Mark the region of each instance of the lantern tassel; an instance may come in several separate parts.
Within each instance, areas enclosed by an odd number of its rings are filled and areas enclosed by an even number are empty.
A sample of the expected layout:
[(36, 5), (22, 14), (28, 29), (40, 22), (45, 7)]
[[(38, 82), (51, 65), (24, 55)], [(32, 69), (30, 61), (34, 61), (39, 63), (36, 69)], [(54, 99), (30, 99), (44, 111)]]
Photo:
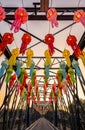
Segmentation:
[(85, 15), (83, 18), (83, 15), (80, 19), (81, 22), (85, 29)]
[(13, 30), (14, 26), (15, 27), (14, 31), (15, 33), (18, 32), (21, 26), (21, 21), (19, 20), (14, 20), (14, 22), (12, 24), (10, 29)]
[(58, 21), (57, 21), (55, 16), (53, 14), (50, 18), (52, 28), (57, 27), (58, 27)]

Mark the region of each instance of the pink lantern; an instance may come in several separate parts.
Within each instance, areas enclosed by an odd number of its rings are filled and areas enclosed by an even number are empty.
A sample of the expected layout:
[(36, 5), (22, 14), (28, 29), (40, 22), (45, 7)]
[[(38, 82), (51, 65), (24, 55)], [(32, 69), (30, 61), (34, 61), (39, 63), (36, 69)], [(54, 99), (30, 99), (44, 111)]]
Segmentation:
[(74, 21), (78, 23), (78, 21), (79, 23), (80, 21), (85, 28), (85, 11), (81, 10), (77, 10), (76, 12), (75, 10), (74, 17)]
[(15, 15), (15, 19), (13, 23), (12, 22), (11, 30), (15, 27), (14, 31), (15, 33), (18, 32), (21, 26), (21, 24), (25, 24), (23, 23), (27, 22), (28, 18), (28, 14), (24, 8), (18, 8), (15, 12), (14, 17)]
[(4, 18), (5, 20), (6, 15), (5, 11), (3, 7), (0, 7), (0, 20), (1, 22)]
[(56, 20), (57, 18), (58, 13), (57, 12), (55, 8), (50, 8), (47, 12), (47, 18), (49, 22), (50, 20), (52, 27), (56, 26), (57, 28), (58, 24), (58, 21)]

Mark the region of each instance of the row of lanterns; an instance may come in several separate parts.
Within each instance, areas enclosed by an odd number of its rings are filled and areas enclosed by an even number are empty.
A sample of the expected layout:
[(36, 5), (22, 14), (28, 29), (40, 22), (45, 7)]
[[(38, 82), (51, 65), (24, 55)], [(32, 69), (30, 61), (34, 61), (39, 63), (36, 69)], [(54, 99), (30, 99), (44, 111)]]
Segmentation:
[[(85, 52), (81, 50), (77, 43), (77, 38), (73, 35), (69, 35), (66, 40), (67, 44), (70, 46), (71, 46), (72, 49), (76, 58), (80, 58), (82, 61), (85, 67)], [(13, 60), (15, 63), (16, 58), (19, 54), (23, 54), (21, 55), (25, 54), (25, 52), (29, 43), (30, 43), (32, 39), (30, 35), (26, 33), (24, 35), (23, 33), (22, 40), (22, 41), (20, 49), (16, 48), (17, 49), (13, 49), (12, 53), (12, 57), (10, 61), (13, 65)], [(55, 40), (53, 35), (51, 34), (47, 34), (45, 37), (45, 42), (48, 46), (48, 48), (49, 52), (45, 52), (45, 57), (47, 57), (47, 59), (51, 59), (50, 58), (54, 53), (54, 44), (53, 46), (54, 40)], [(0, 44), (0, 54), (1, 56), (4, 52), (7, 45), (8, 44), (12, 44), (12, 43), (14, 40), (13, 34), (11, 33), (5, 33), (2, 37), (2, 42)], [(67, 64), (69, 67), (71, 63), (70, 62), (70, 53), (69, 51), (65, 49), (63, 53), (63, 57), (66, 59), (67, 63)], [(32, 56), (33, 58), (33, 53), (32, 51), (28, 51), (27, 53), (26, 51), (26, 56), (31, 58), (29, 58), (31, 61)], [(30, 63), (29, 59), (28, 61), (28, 65)]]
[[(15, 29), (14, 30), (15, 33), (18, 32), (21, 26), (21, 24), (23, 24), (27, 22), (28, 20), (28, 16), (29, 18), (28, 13), (25, 8), (19, 7), (21, 8), (16, 9), (15, 14), (14, 12), (14, 17), (15, 19), (13, 23), (12, 22), (11, 30)], [(52, 27), (55, 27), (56, 26), (57, 28), (58, 24), (57, 18), (58, 14), (55, 8), (50, 8), (47, 12), (47, 20), (51, 22)], [(74, 12), (74, 18), (73, 18), (75, 22), (78, 22), (76, 23), (81, 22), (85, 28), (85, 11), (81, 10), (78, 10)], [(3, 7), (0, 7), (0, 21), (4, 20), (6, 17), (6, 13)]]

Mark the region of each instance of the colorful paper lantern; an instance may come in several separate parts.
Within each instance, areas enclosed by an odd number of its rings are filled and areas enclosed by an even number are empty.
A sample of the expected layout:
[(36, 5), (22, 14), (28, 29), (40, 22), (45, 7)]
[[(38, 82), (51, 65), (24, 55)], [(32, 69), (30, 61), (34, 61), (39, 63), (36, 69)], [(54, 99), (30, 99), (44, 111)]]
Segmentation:
[(75, 10), (74, 17), (74, 21), (78, 23), (78, 21), (79, 23), (80, 21), (85, 28), (85, 11), (83, 10), (77, 10), (76, 12)]
[(54, 40), (55, 40), (53, 35), (51, 34), (47, 34), (45, 37), (45, 42), (48, 46), (50, 54), (51, 55), (53, 55), (54, 51), (54, 44), (53, 46)]
[(74, 35), (70, 35), (66, 38), (68, 39), (66, 40), (68, 45), (71, 46), (72, 50), (73, 48), (74, 54), (78, 59), (81, 54), (82, 56), (82, 52), (77, 44), (77, 40), (75, 36)]
[(72, 63), (72, 67), (75, 69), (76, 73), (79, 77), (83, 75), (82, 74), (79, 68), (79, 64), (78, 61), (77, 61), (73, 59)]
[(6, 14), (4, 8), (2, 7), (0, 7), (0, 22), (6, 18)]
[(70, 77), (73, 83), (77, 82), (76, 81), (75, 77), (74, 76), (75, 74), (73, 69), (72, 68), (71, 66), (68, 70), (68, 72), (70, 75)]
[(61, 61), (60, 64), (60, 68), (62, 69), (62, 73), (63, 79), (66, 79), (66, 63), (63, 61)]
[(57, 18), (58, 14), (55, 8), (50, 8), (47, 12), (47, 18), (49, 22), (50, 20), (52, 27), (56, 26), (57, 28), (58, 24)]
[(11, 33), (5, 33), (2, 37), (2, 41), (0, 45), (0, 54), (1, 56), (4, 52), (7, 45), (7, 44), (11, 44), (14, 40), (13, 34)]
[(7, 60), (3, 60), (5, 61), (2, 61), (0, 71), (0, 79), (2, 77), (5, 71), (8, 67), (7, 62)]
[(72, 66), (71, 65), (70, 54), (69, 50), (65, 49), (64, 50), (62, 54), (62, 55), (66, 60), (68, 67)]
[(13, 68), (11, 67), (7, 69), (7, 73), (6, 80), (6, 84), (8, 84), (10, 80), (11, 75), (13, 72)]
[(27, 46), (31, 41), (31, 36), (29, 34), (25, 33), (22, 37), (22, 43), (20, 49), (20, 53), (24, 54), (26, 50)]
[(13, 49), (11, 53), (13, 55), (9, 58), (8, 63), (11, 67), (12, 66), (16, 64), (16, 59), (19, 55), (20, 51), (19, 53), (19, 48), (14, 48), (16, 49)]
[(26, 10), (25, 9), (20, 7), (20, 8), (17, 9), (14, 14), (15, 19), (13, 23), (12, 22), (11, 31), (14, 27), (15, 28), (14, 31), (15, 33), (18, 32), (21, 26), (21, 24), (25, 24), (23, 23), (27, 22), (28, 18), (28, 14)]
[(34, 55), (33, 50), (31, 49), (28, 49), (26, 52), (27, 60), (26, 64), (28, 68), (29, 65), (29, 68), (32, 64), (32, 58)]
[(45, 50), (44, 55), (46, 59), (45, 64), (45, 66), (50, 66), (51, 64), (51, 56), (49, 50)]
[(17, 60), (16, 63), (16, 73), (17, 77), (19, 77), (21, 70), (22, 64), (23, 66), (23, 61), (21, 60)]

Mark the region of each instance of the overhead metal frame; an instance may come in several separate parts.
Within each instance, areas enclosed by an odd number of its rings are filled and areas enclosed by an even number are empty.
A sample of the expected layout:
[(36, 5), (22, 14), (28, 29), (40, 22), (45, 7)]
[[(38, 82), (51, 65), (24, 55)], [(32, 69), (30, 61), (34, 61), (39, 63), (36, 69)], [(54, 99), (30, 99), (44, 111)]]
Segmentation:
[[(2, 116), (3, 112), (4, 112), (4, 115), (3, 120), (5, 121), (6, 124), (6, 115), (5, 117), (6, 112), (5, 114), (6, 111), (2, 111), (4, 110), (2, 109), (6, 110), (4, 109), (8, 106), (6, 105), (9, 105), (10, 101), (9, 103), (9, 100), (11, 96), (15, 90), (15, 86), (13, 89), (9, 90), (7, 94), (5, 95), (5, 99), (0, 110), (2, 110), (1, 112), (0, 113)], [(82, 50), (84, 49), (85, 45), (85, 31), (81, 38), (78, 45), (79, 45)], [(8, 60), (10, 58), (11, 54), (11, 53), (8, 47), (7, 46), (4, 53)], [(75, 87), (71, 89), (74, 89), (69, 91), (72, 93), (72, 94), (75, 100), (77, 92), (76, 87)], [(31, 19), (32, 17), (31, 16), (33, 15), (30, 15), (30, 20), (34, 20), (32, 19), (37, 20), (43, 20), (43, 17), (42, 18), (42, 19), (41, 19), (37, 17), (36, 18), (36, 13), (35, 16), (32, 16), (35, 18)], [(11, 24), (11, 22), (7, 20), (12, 20), (14, 19), (11, 19), (10, 15), (9, 14), (9, 19), (8, 18), (4, 20), (7, 22), (10, 24)], [(14, 126), (15, 119), (12, 120), (11, 129), (9, 130), (12, 130)], [(70, 101), (70, 97), (68, 93), (67, 98), (68, 104)], [(5, 127), (4, 124), (3, 123), (3, 130), (4, 130), (8, 129), (6, 127), (7, 126), (5, 123)], [(44, 41), (40, 39), (35, 36), (40, 42), (44, 42)], [(27, 32), (25, 30), (21, 28), (20, 30), (24, 32)], [(14, 104), (16, 104), (16, 101), (14, 97), (14, 102), (13, 100)], [(19, 105), (17, 106), (21, 108), (22, 104), (22, 102), (20, 106)], [(62, 52), (61, 50), (56, 49), (57, 51)], [(73, 54), (71, 57), (74, 58), (75, 58)], [(14, 107), (16, 106), (12, 104), (13, 108)], [(14, 114), (13, 115), (14, 118), (14, 115), (16, 115), (17, 118), (17, 114)], [(18, 130), (20, 128), (18, 124)], [(69, 19), (68, 17), (68, 20), (72, 20), (73, 19)], [(33, 57), (36, 58), (40, 58), (40, 57)], [(73, 113), (72, 109), (70, 112)], [(66, 20), (67, 18), (65, 19), (61, 19), (63, 20)], [(54, 35), (55, 35), (58, 33), (56, 32)], [(77, 96), (77, 101), (78, 101), (78, 97)], [(12, 11), (11, 9), (8, 13), (11, 11)], [(85, 84), (83, 84), (83, 88), (84, 86)], [(63, 31), (62, 29), (60, 32)], [(78, 102), (78, 104), (75, 105), (77, 105), (80, 103)], [(66, 12), (65, 9), (64, 12)], [(71, 10), (67, 11), (70, 12), (70, 11)], [(42, 58), (44, 57), (41, 57), (41, 59)], [(45, 68), (40, 68), (43, 69)], [(82, 81), (81, 84), (82, 86)], [(64, 105), (66, 106), (65, 103)], [(74, 117), (76, 118), (75, 115)], [(46, 20), (45, 18), (44, 20)], [(29, 33), (28, 31), (27, 33)], [(32, 36), (34, 36), (33, 34)], [(42, 76), (41, 74), (40, 76)], [(19, 123), (21, 123), (20, 121)], [(34, 8), (33, 9), (34, 11)], [(16, 87), (16, 84), (15, 85)]]

